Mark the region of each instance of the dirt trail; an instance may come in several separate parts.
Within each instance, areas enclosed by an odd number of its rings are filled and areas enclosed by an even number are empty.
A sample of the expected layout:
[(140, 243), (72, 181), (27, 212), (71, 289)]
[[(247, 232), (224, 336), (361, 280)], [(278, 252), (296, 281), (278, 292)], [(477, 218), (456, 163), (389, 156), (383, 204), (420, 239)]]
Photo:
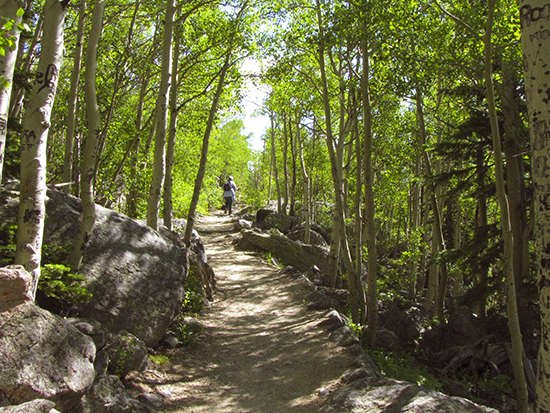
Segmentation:
[(325, 313), (307, 311), (303, 301), (308, 292), (304, 284), (286, 275), (278, 274), (278, 269), (256, 256), (234, 250), (231, 243), (233, 236), (230, 218), (216, 211), (210, 216), (200, 218), (197, 229), (205, 244), (209, 263), (215, 271), (219, 290), (212, 303), (199, 317), (206, 328), (197, 345), (170, 351), (171, 367), (164, 373), (143, 377), (142, 385), (148, 384), (149, 390), (160, 393), (167, 397), (163, 412), (249, 412), (260, 413), (317, 412), (325, 398), (319, 394), (319, 389), (331, 389), (347, 367), (348, 357), (342, 349), (335, 346), (327, 339), (328, 333), (316, 325)]

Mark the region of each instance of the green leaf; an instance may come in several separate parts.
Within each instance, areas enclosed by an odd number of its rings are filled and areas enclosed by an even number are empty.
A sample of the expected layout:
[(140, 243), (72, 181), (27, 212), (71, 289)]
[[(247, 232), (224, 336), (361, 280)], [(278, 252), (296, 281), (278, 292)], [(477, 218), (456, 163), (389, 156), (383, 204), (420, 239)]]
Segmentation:
[(17, 11), (17, 15), (18, 17), (22, 17), (23, 16), (25, 12), (24, 9), (20, 8)]

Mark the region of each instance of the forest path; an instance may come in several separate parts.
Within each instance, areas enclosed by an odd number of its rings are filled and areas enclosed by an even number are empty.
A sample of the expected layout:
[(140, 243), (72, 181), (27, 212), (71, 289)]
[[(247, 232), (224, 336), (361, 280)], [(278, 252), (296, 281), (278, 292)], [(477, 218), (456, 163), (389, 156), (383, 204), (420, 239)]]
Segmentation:
[(240, 412), (262, 413), (317, 412), (325, 399), (318, 394), (320, 389), (333, 387), (347, 366), (349, 359), (345, 351), (328, 340), (328, 332), (317, 326), (325, 312), (307, 311), (303, 301), (308, 292), (304, 283), (283, 274), (257, 256), (234, 250), (231, 243), (234, 233), (230, 218), (219, 211), (213, 211), (210, 216), (201, 217), (196, 227), (205, 245), (209, 263), (216, 274), (218, 290), (213, 303), (198, 316), (205, 329), (195, 345), (170, 350), (171, 366), (160, 377), (152, 378), (153, 390), (167, 396), (162, 412)]

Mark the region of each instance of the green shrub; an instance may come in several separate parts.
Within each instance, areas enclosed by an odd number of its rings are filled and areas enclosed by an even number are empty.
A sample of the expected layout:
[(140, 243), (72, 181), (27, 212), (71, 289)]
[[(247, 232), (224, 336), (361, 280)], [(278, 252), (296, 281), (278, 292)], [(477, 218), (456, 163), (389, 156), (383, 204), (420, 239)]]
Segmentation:
[(374, 350), (366, 349), (367, 354), (371, 357), (382, 373), (391, 378), (423, 386), (432, 390), (441, 391), (443, 386), (441, 382), (434, 377), (424, 368), (417, 364), (412, 356), (402, 353), (383, 351), (379, 349)]
[(70, 268), (57, 264), (47, 264), (41, 268), (41, 275), (38, 284), (38, 289), (43, 292), (46, 296), (56, 299), (71, 305), (84, 302), (88, 302), (92, 296), (82, 285), (86, 279), (80, 275), (72, 274)]

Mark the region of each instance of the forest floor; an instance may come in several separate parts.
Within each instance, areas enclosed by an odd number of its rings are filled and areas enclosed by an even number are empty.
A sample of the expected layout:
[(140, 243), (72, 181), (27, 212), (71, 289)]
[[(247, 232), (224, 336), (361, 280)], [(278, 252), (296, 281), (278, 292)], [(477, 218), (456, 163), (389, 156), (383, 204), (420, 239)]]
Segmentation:
[(165, 351), (171, 361), (165, 366), (142, 374), (133, 384), (146, 391), (161, 394), (166, 398), (161, 412), (272, 413), (299, 412), (317, 412), (325, 401), (327, 390), (335, 389), (339, 377), (345, 370), (350, 360), (344, 349), (335, 346), (328, 338), (328, 333), (317, 325), (324, 317), (324, 312), (308, 311), (303, 300), (310, 293), (304, 283), (279, 272), (278, 268), (256, 255), (234, 250), (232, 243), (235, 234), (230, 217), (219, 211), (212, 211), (210, 216), (201, 217), (196, 227), (205, 245), (209, 263), (216, 275), (218, 291), (213, 300), (197, 317), (206, 328), (187, 346)]

